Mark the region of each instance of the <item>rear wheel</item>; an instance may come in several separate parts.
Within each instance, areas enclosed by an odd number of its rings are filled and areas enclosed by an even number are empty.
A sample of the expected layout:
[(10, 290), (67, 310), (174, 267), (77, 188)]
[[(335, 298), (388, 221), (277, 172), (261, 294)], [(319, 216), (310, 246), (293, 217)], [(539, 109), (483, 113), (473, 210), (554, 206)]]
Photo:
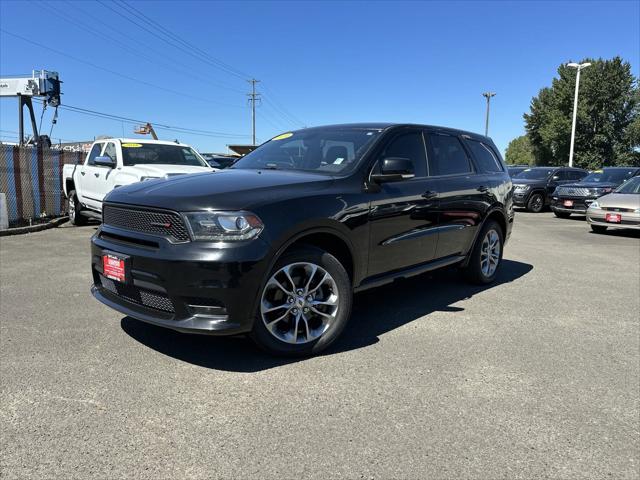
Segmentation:
[(591, 224), (590, 226), (592, 231), (595, 233), (597, 233), (601, 234), (606, 232), (607, 231), (607, 227), (605, 226), (603, 226)]
[(570, 217), (571, 213), (556, 211), (554, 209), (554, 213), (556, 217), (566, 219)]
[(528, 210), (534, 213), (539, 213), (543, 210), (544, 206), (544, 196), (540, 193), (533, 193), (529, 199), (527, 206), (527, 210)]
[(70, 224), (78, 226), (85, 225), (89, 222), (87, 218), (81, 214), (81, 206), (77, 197), (75, 190), (69, 192), (67, 201), (67, 205)]
[(260, 303), (251, 336), (258, 346), (272, 354), (287, 356), (303, 356), (317, 354), (333, 343), (343, 330), (350, 316), (352, 300), (352, 291), (350, 279), (343, 265), (333, 256), (327, 252), (311, 246), (305, 246), (286, 252), (275, 264), (261, 292)]
[(475, 244), (467, 265), (464, 270), (464, 274), (470, 282), (481, 285), (490, 283), (494, 281), (500, 264), (502, 259), (504, 235), (501, 228), (497, 222), (490, 220), (485, 223)]

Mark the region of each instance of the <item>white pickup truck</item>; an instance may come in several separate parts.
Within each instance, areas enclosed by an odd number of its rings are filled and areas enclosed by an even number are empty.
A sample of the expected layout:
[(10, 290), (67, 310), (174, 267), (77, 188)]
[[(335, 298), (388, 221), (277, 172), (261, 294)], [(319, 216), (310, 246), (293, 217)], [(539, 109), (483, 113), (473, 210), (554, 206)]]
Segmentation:
[(70, 222), (75, 225), (86, 224), (89, 217), (100, 219), (103, 200), (107, 193), (117, 187), (151, 179), (165, 178), (184, 174), (215, 171), (194, 149), (187, 145), (169, 141), (114, 138), (95, 141), (82, 165), (63, 165), (63, 188), (68, 201), (68, 209)]

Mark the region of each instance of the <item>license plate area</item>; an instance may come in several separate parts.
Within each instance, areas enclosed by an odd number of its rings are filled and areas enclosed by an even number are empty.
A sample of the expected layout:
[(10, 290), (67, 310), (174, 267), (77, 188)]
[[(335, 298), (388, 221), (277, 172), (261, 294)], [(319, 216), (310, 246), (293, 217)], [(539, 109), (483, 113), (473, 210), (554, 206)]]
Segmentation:
[(565, 207), (573, 207), (574, 205), (574, 204), (573, 200), (564, 200), (563, 205)]
[(103, 274), (106, 278), (123, 283), (128, 283), (129, 277), (129, 257), (125, 255), (104, 251), (102, 257)]
[(605, 217), (606, 222), (613, 223), (621, 223), (622, 217), (621, 219), (621, 214), (617, 213), (607, 213)]

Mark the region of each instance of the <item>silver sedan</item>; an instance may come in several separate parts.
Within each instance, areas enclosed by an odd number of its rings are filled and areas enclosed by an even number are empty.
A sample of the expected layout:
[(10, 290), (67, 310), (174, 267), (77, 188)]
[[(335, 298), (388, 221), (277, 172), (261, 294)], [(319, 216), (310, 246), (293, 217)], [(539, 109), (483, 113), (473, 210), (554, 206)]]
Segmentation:
[(601, 197), (591, 203), (586, 213), (586, 218), (593, 231), (597, 233), (603, 233), (609, 228), (617, 228), (640, 229), (640, 177), (636, 176), (621, 185), (612, 193)]

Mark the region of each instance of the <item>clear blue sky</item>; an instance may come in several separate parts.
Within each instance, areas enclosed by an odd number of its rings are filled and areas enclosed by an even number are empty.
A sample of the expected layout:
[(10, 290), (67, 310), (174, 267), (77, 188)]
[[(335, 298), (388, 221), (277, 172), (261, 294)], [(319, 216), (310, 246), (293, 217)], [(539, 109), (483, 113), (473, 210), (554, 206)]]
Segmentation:
[[(166, 29), (237, 70), (261, 80), (258, 89), (266, 98), (258, 108), (257, 133), (259, 141), (300, 126), (272, 105), (277, 104), (305, 125), (366, 121), (389, 121), (437, 124), (484, 132), (485, 99), (480, 94), (487, 89), (498, 93), (493, 99), (490, 134), (503, 152), (510, 140), (524, 132), (522, 116), (539, 89), (549, 84), (560, 63), (590, 57), (610, 58), (619, 55), (631, 62), (634, 74), (639, 76), (640, 1), (579, 2), (479, 2), (146, 2), (129, 3)], [(112, 71), (177, 92), (183, 92), (183, 96), (117, 76), (3, 33), (0, 37), (0, 75), (22, 74), (40, 67), (59, 72), (63, 81), (63, 104), (194, 129), (247, 135), (241, 138), (218, 138), (160, 131), (161, 137), (189, 142), (201, 151), (224, 151), (227, 143), (250, 143), (251, 124), (246, 95), (250, 87), (245, 80), (168, 45), (141, 28), (145, 19), (116, 3), (80, 2), (0, 1), (0, 28)], [(52, 136), (75, 140), (91, 139), (96, 135), (133, 136), (131, 125), (62, 110)], [(0, 134), (6, 137), (17, 131), (16, 99), (0, 100)], [(51, 118), (48, 112), (43, 121), (43, 130), (48, 133)]]

